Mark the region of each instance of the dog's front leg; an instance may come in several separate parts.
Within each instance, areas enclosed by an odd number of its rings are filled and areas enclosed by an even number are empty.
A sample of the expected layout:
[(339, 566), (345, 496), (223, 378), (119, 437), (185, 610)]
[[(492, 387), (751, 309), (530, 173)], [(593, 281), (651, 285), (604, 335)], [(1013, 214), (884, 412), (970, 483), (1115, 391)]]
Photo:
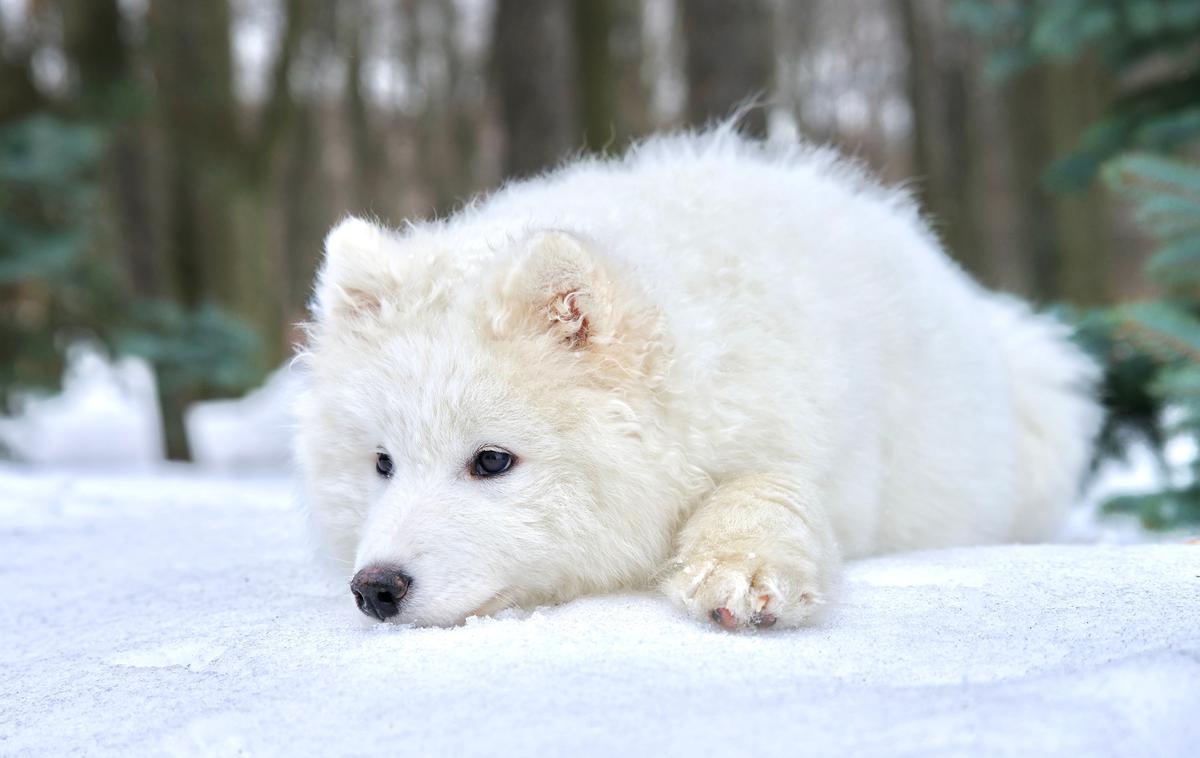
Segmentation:
[(839, 563), (837, 546), (826, 515), (813, 492), (781, 475), (752, 475), (724, 482), (712, 491), (682, 527), (677, 539), (677, 552), (664, 586), (665, 593), (697, 619), (715, 621), (727, 629), (751, 626), (797, 626), (808, 620), (827, 598), (836, 579)]

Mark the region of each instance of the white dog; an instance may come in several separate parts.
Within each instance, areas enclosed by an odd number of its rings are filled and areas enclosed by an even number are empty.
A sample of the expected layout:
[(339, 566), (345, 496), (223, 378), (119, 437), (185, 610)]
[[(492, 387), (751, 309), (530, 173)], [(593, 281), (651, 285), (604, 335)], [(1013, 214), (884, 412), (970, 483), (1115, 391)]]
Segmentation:
[(692, 616), (728, 627), (802, 624), (833, 594), (841, 556), (1051, 537), (1076, 491), (1100, 414), (1088, 391), (1097, 371), (1058, 323), (976, 285), (946, 257), (906, 194), (882, 188), (824, 149), (762, 146), (724, 130), (654, 139), (616, 160), (586, 160), (504, 189), (448, 219), (394, 231), (354, 218), (329, 233), (305, 354), (309, 386), (300, 404), (298, 452), (313, 523), (327, 553), (342, 562), (360, 610), (376, 618), (423, 625), (450, 625), (504, 608), (561, 602), (581, 595), (656, 584)]

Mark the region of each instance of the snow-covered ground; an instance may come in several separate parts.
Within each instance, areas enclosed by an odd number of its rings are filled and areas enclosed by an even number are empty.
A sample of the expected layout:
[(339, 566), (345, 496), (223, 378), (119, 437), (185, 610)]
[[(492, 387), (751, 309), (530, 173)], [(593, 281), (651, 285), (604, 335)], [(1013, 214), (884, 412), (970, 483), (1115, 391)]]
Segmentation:
[(6, 466), (0, 475), (0, 755), (108, 754), (113, 755), (643, 755), (1195, 755), (1200, 734), (1200, 544), (995, 547), (900, 555), (861, 562), (849, 567), (839, 609), (821, 627), (803, 630), (732, 634), (689, 621), (652, 594), (594, 598), (443, 630), (366, 624), (342, 583), (322, 579), (310, 563), (287, 477), (221, 477), (180, 466), (142, 474), (87, 474)]
[(63, 378), (63, 392), (50, 396), (31, 395), (23, 398), (18, 413), (12, 417), (0, 416), (0, 451), (7, 450), (19, 460), (39, 464), (64, 464), (87, 468), (117, 465), (124, 469), (148, 467), (162, 460), (164, 451), (154, 375), (148, 364), (133, 357), (111, 362), (93, 348), (81, 343), (68, 353), (68, 366)]

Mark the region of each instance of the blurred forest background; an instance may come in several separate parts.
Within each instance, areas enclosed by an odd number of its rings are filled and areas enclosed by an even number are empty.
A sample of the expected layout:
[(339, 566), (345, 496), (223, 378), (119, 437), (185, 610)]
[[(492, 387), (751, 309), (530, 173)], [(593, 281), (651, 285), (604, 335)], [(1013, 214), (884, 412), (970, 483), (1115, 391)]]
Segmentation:
[[(56, 385), (68, 347), (82, 339), (150, 361), (157, 379), (169, 455), (188, 457), (182, 411), (197, 399), (241, 393), (287, 359), (297, 338), (325, 230), (346, 213), (373, 215), (389, 223), (444, 214), (509, 178), (538, 172), (579, 151), (618, 154), (641, 135), (720, 119), (750, 97), (763, 104), (746, 115), (742, 126), (757, 137), (830, 142), (916, 193), (951, 254), (984, 283), (1048, 304), (1070, 304), (1089, 345), (1109, 362), (1110, 446), (1133, 434), (1159, 445), (1167, 434), (1200, 430), (1200, 228), (1200, 174), (1189, 161), (1200, 129), (1200, 1), (1177, 0), (394, 0), (0, 0), (0, 397), (11, 411), (24, 390)], [(1117, 505), (1169, 520), (1200, 505), (1193, 480), (1155, 501)]]

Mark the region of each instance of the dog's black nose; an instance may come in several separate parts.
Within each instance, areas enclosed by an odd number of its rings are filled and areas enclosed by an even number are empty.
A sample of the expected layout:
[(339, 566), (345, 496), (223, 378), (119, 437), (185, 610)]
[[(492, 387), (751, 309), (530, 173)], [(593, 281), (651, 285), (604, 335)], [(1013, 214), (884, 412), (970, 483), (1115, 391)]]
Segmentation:
[(398, 614), (400, 603), (408, 591), (412, 580), (397, 567), (389, 565), (372, 565), (364, 568), (356, 573), (351, 582), (351, 589), (358, 607), (364, 614), (382, 621)]

